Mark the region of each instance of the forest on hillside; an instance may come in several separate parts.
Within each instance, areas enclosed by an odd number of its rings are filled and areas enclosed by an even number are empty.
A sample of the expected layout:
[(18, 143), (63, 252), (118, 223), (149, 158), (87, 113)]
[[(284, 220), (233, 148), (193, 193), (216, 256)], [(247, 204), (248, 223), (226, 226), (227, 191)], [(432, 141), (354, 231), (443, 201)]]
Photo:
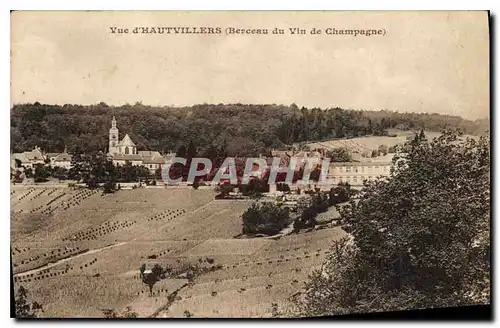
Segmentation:
[(61, 152), (66, 146), (69, 152), (92, 152), (98, 150), (106, 151), (108, 146), (108, 133), (113, 115), (116, 117), (121, 139), (127, 132), (140, 150), (158, 150), (162, 152), (174, 151), (191, 143), (201, 150), (212, 148), (222, 149), (229, 154), (245, 156), (267, 153), (268, 149), (285, 147), (295, 142), (325, 140), (339, 138), (347, 138), (370, 135), (387, 135), (387, 129), (441, 131), (447, 128), (457, 128), (466, 134), (485, 135), (489, 126), (487, 120), (470, 121), (457, 116), (434, 114), (401, 113), (383, 110), (379, 111), (346, 110), (339, 108), (322, 109), (316, 108), (309, 109), (292, 105), (203, 104), (186, 107), (153, 107), (140, 104), (119, 106), (109, 106), (104, 103), (86, 106), (69, 104), (62, 106), (36, 103), (30, 104), (16, 104), (11, 110), (11, 151), (16, 152), (25, 151), (37, 146), (48, 152)]

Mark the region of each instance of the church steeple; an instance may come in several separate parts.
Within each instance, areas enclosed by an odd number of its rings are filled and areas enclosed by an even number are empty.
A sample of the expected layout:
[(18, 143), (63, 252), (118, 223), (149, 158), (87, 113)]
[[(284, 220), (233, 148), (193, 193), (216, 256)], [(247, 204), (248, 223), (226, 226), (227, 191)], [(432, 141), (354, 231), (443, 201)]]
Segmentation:
[(116, 121), (115, 116), (113, 116), (112, 121), (112, 126), (109, 131), (109, 153), (112, 154), (118, 153), (119, 132), (119, 131), (116, 125)]

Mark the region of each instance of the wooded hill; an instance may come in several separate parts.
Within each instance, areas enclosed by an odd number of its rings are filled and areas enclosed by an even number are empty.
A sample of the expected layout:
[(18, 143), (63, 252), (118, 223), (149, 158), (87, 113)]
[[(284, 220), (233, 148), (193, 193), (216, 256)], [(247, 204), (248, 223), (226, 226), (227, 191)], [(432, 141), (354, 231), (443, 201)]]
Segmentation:
[(89, 106), (75, 105), (50, 105), (36, 103), (14, 105), (11, 111), (11, 150), (17, 152), (32, 149), (35, 145), (47, 152), (61, 152), (66, 145), (70, 152), (79, 151), (90, 152), (98, 150), (107, 151), (108, 141), (108, 133), (113, 115), (115, 115), (121, 139), (127, 132), (137, 145), (139, 150), (145, 149), (158, 150), (164, 152), (173, 151), (192, 142), (200, 150), (206, 150), (212, 147), (223, 149), (230, 155), (238, 154), (242, 156), (262, 154), (272, 148), (280, 148), (300, 141), (314, 141), (372, 135), (387, 135), (387, 129), (441, 131), (448, 127), (460, 129), (464, 133), (475, 135), (485, 135), (488, 127), (488, 120), (472, 121), (455, 116), (431, 114), (400, 113), (388, 111), (368, 111), (346, 110), (340, 108), (322, 109), (316, 108), (308, 109), (295, 106), (271, 105), (223, 104), (213, 105), (206, 104), (187, 107), (157, 107), (145, 106), (139, 103), (117, 107), (109, 106), (104, 103)]

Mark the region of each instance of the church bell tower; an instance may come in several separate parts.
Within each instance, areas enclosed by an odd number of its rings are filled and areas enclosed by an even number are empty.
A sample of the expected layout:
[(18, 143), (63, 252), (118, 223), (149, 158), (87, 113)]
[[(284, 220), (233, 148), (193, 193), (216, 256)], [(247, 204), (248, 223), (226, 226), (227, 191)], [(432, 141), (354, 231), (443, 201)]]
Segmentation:
[(114, 116), (113, 117), (112, 122), (112, 126), (109, 131), (109, 152), (110, 154), (114, 154), (118, 153), (119, 134), (119, 130), (116, 126), (116, 120)]

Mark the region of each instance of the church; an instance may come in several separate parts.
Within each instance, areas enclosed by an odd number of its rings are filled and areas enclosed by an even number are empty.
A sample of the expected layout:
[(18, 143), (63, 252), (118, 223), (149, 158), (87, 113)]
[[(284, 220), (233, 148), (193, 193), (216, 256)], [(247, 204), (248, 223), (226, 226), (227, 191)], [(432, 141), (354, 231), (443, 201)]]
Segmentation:
[(136, 144), (135, 144), (127, 133), (120, 141), (119, 136), (119, 131), (117, 127), (117, 123), (115, 118), (113, 115), (112, 125), (109, 131), (109, 146), (108, 155), (112, 158), (114, 165), (125, 165), (127, 161), (134, 165), (141, 166), (142, 165), (148, 168), (152, 174), (159, 168), (164, 166), (167, 160), (176, 156), (171, 153), (164, 156), (157, 151), (146, 150), (146, 151), (137, 150)]

